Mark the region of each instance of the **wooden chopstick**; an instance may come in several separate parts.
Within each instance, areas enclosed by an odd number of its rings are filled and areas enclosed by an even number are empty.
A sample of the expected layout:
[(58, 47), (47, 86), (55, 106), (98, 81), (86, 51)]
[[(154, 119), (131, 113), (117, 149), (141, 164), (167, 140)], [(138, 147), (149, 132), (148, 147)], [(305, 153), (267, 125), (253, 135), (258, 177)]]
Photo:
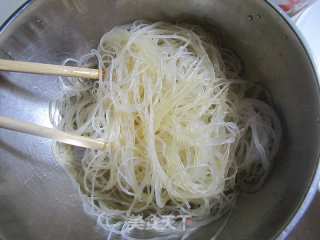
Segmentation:
[(60, 142), (76, 146), (105, 151), (108, 145), (106, 142), (83, 136), (54, 129), (49, 128), (41, 126), (20, 121), (0, 116), (0, 128), (2, 128), (20, 132), (50, 139)]
[(0, 70), (7, 71), (38, 74), (52, 75), (63, 76), (76, 77), (92, 79), (99, 79), (99, 70), (97, 69), (84, 68), (78, 67), (66, 66), (47, 64), (27, 62), (8, 60), (0, 59)]

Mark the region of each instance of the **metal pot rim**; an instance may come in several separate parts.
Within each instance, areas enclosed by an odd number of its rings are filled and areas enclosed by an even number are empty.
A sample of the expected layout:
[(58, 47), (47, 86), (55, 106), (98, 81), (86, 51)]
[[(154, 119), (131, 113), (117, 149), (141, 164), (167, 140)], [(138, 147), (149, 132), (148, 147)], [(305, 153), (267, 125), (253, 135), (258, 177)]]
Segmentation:
[[(305, 195), (303, 200), (295, 211), (294, 216), (290, 219), (281, 233), (279, 233), (276, 239), (279, 240), (284, 240), (294, 228), (303, 216), (306, 211), (310, 205), (314, 197), (317, 192), (320, 179), (320, 155), (318, 155), (318, 163), (316, 168), (314, 172), (314, 176), (312, 181), (310, 184), (308, 192)], [(296, 36), (299, 41), (307, 54), (309, 60), (311, 64), (313, 70), (317, 79), (317, 84), (318, 92), (320, 95), (320, 70), (316, 64), (316, 58), (310, 47), (308, 43), (301, 32), (296, 26), (288, 15), (275, 3), (271, 0), (264, 0), (269, 4), (286, 22)]]

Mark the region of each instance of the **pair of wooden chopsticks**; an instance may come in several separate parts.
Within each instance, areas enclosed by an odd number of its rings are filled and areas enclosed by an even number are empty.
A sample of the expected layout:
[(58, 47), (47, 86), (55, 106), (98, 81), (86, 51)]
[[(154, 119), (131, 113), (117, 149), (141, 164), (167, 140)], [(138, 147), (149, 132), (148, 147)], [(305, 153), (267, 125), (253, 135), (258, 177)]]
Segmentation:
[[(12, 119), (0, 116), (0, 128), (2, 128), (20, 132), (28, 134), (42, 137), (69, 144), (71, 145), (94, 149), (97, 150), (105, 150), (109, 144), (106, 142), (91, 138), (50, 128), (45, 127)], [(46, 64), (26, 62), (7, 60), (0, 60), (0, 70), (5, 71), (19, 72), (28, 73), (41, 74), (62, 76), (77, 77), (92, 79), (99, 79), (99, 72), (97, 69), (81, 68), (77, 67), (65, 66)]]

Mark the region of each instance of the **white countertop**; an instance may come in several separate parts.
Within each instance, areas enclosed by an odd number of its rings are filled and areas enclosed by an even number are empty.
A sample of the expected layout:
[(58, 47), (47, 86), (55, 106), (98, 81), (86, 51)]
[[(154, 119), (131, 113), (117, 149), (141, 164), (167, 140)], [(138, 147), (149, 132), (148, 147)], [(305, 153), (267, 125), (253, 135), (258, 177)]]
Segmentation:
[(1, 4), (0, 11), (0, 26), (15, 10), (25, 2), (27, 1), (23, 0), (0, 0), (0, 6)]
[(312, 51), (314, 56), (317, 63), (318, 69), (320, 69), (320, 15), (320, 1), (317, 1), (310, 7), (304, 11), (300, 17), (296, 20), (296, 24), (298, 28), (302, 33), (307, 41)]
[[(306, 10), (295, 20), (298, 28), (302, 33), (309, 44), (311, 50), (317, 65), (320, 73), (320, 13), (320, 1), (318, 1)], [(290, 235), (289, 234), (288, 240), (295, 240), (304, 239), (313, 240), (319, 239), (320, 235), (320, 194), (318, 193), (312, 203), (310, 207), (299, 223)], [(24, 0), (0, 0), (0, 25), (20, 6), (26, 1)]]

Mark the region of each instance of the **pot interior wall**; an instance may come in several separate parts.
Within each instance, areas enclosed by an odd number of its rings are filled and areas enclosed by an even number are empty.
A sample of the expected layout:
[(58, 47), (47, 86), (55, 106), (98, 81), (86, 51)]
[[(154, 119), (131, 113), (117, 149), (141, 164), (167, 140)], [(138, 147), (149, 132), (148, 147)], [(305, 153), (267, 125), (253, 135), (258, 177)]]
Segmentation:
[[(174, 22), (179, 21), (215, 26), (222, 34), (225, 45), (233, 49), (242, 59), (244, 66), (243, 77), (263, 85), (272, 93), (276, 109), (282, 121), (284, 132), (284, 138), (271, 175), (263, 189), (254, 194), (241, 194), (238, 204), (221, 235), (221, 239), (274, 239), (284, 228), (296, 212), (308, 191), (318, 163), (319, 149), (319, 108), (319, 91), (316, 77), (308, 56), (300, 41), (285, 20), (266, 1), (210, 0), (160, 0), (121, 0), (117, 1), (103, 0), (95, 0), (71, 1), (67, 0), (45, 1), (38, 0), (31, 4), (10, 23), (0, 36), (0, 58), (59, 64), (67, 57), (77, 58), (96, 46), (102, 34), (109, 30), (114, 26), (140, 19), (155, 21), (162, 20)], [(102, 239), (107, 235), (96, 225), (95, 220), (84, 213), (77, 192), (62, 169), (56, 163), (51, 152), (51, 141), (0, 129), (0, 208), (3, 217), (0, 218), (0, 233), (6, 239), (89, 239)], [(58, 90), (55, 77), (0, 72), (0, 115), (51, 127), (48, 116), (48, 102), (57, 95)], [(220, 222), (208, 225), (191, 236), (194, 239), (208, 239), (214, 235)]]

